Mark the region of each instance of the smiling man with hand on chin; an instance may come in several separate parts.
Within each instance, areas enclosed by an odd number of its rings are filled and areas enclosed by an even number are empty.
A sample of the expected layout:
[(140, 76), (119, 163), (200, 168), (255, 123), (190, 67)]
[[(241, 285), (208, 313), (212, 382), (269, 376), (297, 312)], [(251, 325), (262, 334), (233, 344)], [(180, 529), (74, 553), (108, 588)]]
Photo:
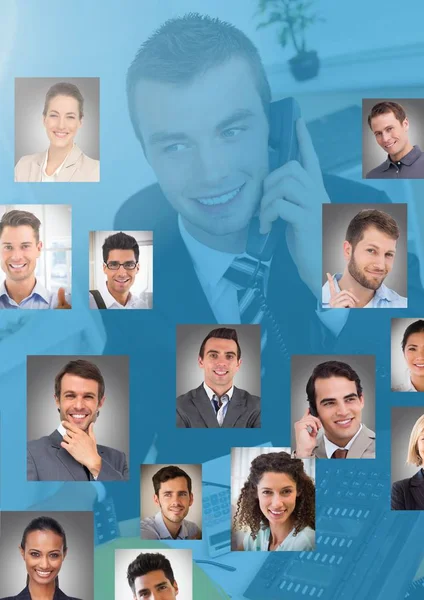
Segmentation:
[(68, 480), (85, 481), (89, 480), (110, 481), (128, 479), (127, 461), (124, 452), (105, 446), (97, 445), (94, 433), (94, 426), (105, 400), (105, 386), (103, 376), (96, 365), (86, 360), (75, 360), (67, 363), (57, 375), (55, 381), (55, 399), (61, 422), (57, 429), (50, 435), (28, 442), (27, 467), (27, 480), (64, 481)]

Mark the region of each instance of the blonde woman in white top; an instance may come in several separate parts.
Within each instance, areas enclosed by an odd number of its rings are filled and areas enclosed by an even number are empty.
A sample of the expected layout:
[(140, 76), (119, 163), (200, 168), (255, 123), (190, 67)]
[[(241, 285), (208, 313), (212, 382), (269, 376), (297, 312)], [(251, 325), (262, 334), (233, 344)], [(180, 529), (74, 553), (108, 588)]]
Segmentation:
[(15, 169), (15, 182), (98, 182), (100, 178), (99, 160), (89, 159), (73, 141), (83, 124), (84, 108), (84, 99), (78, 87), (71, 83), (61, 82), (54, 85), (48, 90), (43, 111), (43, 122), (50, 144), (47, 151), (30, 155), (24, 156), (17, 162)]

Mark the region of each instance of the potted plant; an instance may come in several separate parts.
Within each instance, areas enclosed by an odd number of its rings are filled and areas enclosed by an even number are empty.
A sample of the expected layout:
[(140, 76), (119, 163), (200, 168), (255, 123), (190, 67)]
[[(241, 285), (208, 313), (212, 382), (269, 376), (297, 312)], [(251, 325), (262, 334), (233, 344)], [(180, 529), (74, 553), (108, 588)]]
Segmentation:
[(310, 79), (316, 76), (319, 70), (320, 62), (316, 51), (306, 49), (305, 33), (308, 27), (317, 22), (325, 21), (310, 9), (313, 5), (313, 0), (259, 0), (258, 14), (268, 15), (268, 19), (257, 26), (257, 30), (274, 24), (279, 24), (278, 35), (278, 39), (280, 44), (284, 49), (291, 40), (297, 54), (288, 61), (293, 75), (299, 81)]

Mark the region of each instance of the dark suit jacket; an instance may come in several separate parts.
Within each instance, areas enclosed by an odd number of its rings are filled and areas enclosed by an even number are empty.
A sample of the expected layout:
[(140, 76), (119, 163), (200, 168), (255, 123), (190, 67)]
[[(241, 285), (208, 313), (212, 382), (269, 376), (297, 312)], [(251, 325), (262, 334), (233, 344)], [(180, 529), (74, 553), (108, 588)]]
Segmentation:
[[(52, 434), (29, 442), (27, 450), (27, 480), (32, 481), (88, 481), (87, 474), (83, 466), (78, 462), (61, 446), (62, 436), (56, 429)], [(128, 479), (128, 470), (125, 453), (102, 445), (98, 445), (97, 450), (102, 460), (102, 466), (97, 481), (112, 481)]]
[[(190, 391), (182, 395), (177, 398), (177, 427), (182, 428), (220, 428), (217, 419), (215, 411), (207, 394), (202, 383), (197, 389)], [(226, 414), (222, 425), (222, 428), (260, 428), (260, 398), (249, 393), (234, 386), (233, 394), (228, 406)]]
[[(1, 600), (32, 600), (32, 599), (27, 585), (18, 595), (5, 598)], [(80, 600), (73, 597), (68, 596), (57, 587), (54, 595), (53, 600)]]
[[(175, 395), (175, 376), (152, 377), (158, 366), (158, 356), (164, 373), (175, 373), (175, 324), (210, 323), (213, 330), (216, 320), (195, 271), (192, 261), (179, 232), (176, 212), (165, 198), (158, 185), (154, 184), (134, 194), (119, 208), (114, 221), (114, 230), (138, 229), (154, 231), (154, 276), (155, 296), (154, 311), (115, 311), (112, 319), (109, 311), (100, 311), (107, 335), (105, 354), (134, 353), (141, 368), (131, 371), (131, 389), (140, 391), (144, 398), (150, 399), (148, 411), (145, 402), (133, 402), (131, 409), (131, 421), (143, 423), (143, 431), (150, 434), (140, 436), (132, 446), (132, 460), (141, 464), (155, 438), (156, 462), (166, 462), (169, 458), (169, 449), (180, 440), (180, 432), (175, 427), (174, 401)], [(338, 338), (322, 326), (316, 314), (317, 300), (300, 278), (287, 247), (286, 240), (282, 239), (275, 252), (268, 283), (267, 298), (284, 336), (290, 354), (376, 354), (377, 375), (381, 374), (390, 385), (390, 373), (386, 366), (390, 364), (390, 329), (387, 325), (390, 316), (409, 316), (405, 309), (388, 310), (351, 310), (347, 322)], [(290, 438), (290, 361), (283, 359), (279, 353), (264, 352), (261, 358), (266, 371), (261, 383), (261, 398), (272, 406), (272, 410), (262, 410), (261, 428), (249, 432), (249, 446), (263, 443), (263, 431), (267, 430), (267, 439), (278, 445), (283, 437)], [(324, 184), (332, 203), (380, 203), (389, 202), (387, 195), (367, 185), (324, 174)], [(213, 445), (204, 443), (204, 430), (200, 428), (191, 430), (191, 444), (180, 448), (180, 462), (192, 463), (192, 447), (196, 446), (198, 453), (197, 460), (203, 463), (217, 455)], [(415, 290), (420, 284), (418, 262), (414, 254), (408, 254), (409, 309), (419, 311), (424, 304), (422, 290), (415, 294)], [(120, 496), (120, 509), (124, 519), (137, 514), (136, 496), (138, 492), (135, 480), (127, 485), (134, 486), (132, 494), (121, 486), (114, 490), (114, 497)], [(246, 430), (234, 428), (221, 431), (223, 441), (228, 435), (228, 446), (246, 446)], [(140, 344), (138, 331), (142, 331), (147, 344)], [(123, 336), (121, 331), (129, 331), (128, 336)], [(131, 321), (130, 330), (127, 323), (130, 315)]]
[(417, 474), (410, 478), (409, 478), (395, 482), (392, 486), (391, 497), (391, 510), (424, 510), (424, 476), (423, 471), (421, 468)]

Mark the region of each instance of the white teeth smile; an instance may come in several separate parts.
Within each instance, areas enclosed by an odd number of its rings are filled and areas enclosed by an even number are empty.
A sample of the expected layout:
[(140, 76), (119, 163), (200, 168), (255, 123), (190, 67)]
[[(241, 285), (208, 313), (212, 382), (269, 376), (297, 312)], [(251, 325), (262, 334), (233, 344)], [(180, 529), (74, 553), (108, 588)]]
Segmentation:
[(26, 264), (27, 263), (17, 265), (15, 264), (9, 263), (11, 264), (9, 264), (12, 268), (17, 269), (23, 268)]
[(340, 421), (336, 421), (337, 424), (344, 425), (350, 423), (352, 419), (346, 419), (348, 420)]
[(37, 574), (42, 577), (47, 577), (51, 575), (52, 571), (47, 571), (47, 572), (36, 570)]
[(209, 206), (214, 205), (224, 204), (228, 202), (236, 196), (240, 190), (242, 185), (234, 190), (223, 195), (206, 198), (196, 198), (201, 204)]
[(71, 416), (72, 418), (81, 419), (85, 418), (87, 415), (76, 414), (72, 414)]
[(424, 364), (415, 364), (414, 366), (421, 368), (424, 367)]
[(280, 511), (276, 512), (278, 511), (273, 511), (269, 509), (269, 512), (274, 515), (279, 516), (285, 513), (286, 511), (287, 510)]
[(67, 133), (54, 132), (56, 133), (54, 134), (58, 137), (62, 138), (67, 136)]

